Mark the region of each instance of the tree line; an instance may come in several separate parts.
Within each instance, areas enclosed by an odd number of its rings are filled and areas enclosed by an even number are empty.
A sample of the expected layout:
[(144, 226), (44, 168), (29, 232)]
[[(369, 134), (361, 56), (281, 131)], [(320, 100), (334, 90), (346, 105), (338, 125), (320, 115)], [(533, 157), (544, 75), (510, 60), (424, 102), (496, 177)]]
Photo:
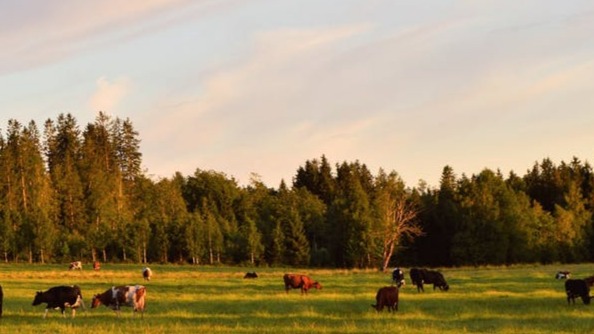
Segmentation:
[(303, 266), (357, 268), (374, 267), (384, 270), (392, 265), (415, 265), (442, 266), (591, 261), (594, 257), (594, 233), (592, 216), (594, 180), (591, 167), (577, 158), (557, 166), (549, 159), (538, 162), (523, 176), (512, 173), (505, 177), (498, 171), (486, 169), (475, 175), (458, 177), (450, 166), (444, 166), (439, 186), (434, 188), (421, 184), (408, 188), (396, 172), (380, 169), (375, 175), (360, 161), (331, 164), (325, 156), (307, 161), (298, 167), (290, 185), (281, 180), (278, 188), (266, 187), (255, 173), (247, 186), (239, 186), (235, 179), (217, 171), (199, 169), (187, 176), (177, 172), (168, 178), (152, 179), (141, 168), (140, 138), (131, 121), (100, 113), (94, 121), (82, 127), (70, 113), (45, 121), (41, 132), (34, 120), (25, 125), (10, 119), (5, 134), (0, 134), (0, 255), (4, 262), (59, 262), (75, 260), (98, 260), (106, 262), (145, 262), (277, 266)]

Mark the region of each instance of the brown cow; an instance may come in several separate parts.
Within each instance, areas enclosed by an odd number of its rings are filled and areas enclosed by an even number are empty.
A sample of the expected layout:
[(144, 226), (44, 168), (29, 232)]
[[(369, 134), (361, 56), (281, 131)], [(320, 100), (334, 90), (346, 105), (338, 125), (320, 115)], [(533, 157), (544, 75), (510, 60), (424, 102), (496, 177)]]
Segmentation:
[(591, 276), (584, 278), (584, 280), (586, 283), (588, 287), (592, 287), (594, 284), (594, 276)]
[(286, 293), (288, 293), (290, 288), (295, 288), (293, 289), (301, 288), (301, 294), (307, 294), (307, 291), (312, 288), (320, 289), (322, 288), (321, 284), (316, 281), (314, 281), (306, 275), (294, 274), (286, 274), (283, 276), (285, 287)]
[(146, 288), (140, 284), (135, 286), (114, 286), (106, 291), (93, 297), (91, 304), (91, 308), (95, 308), (102, 304), (113, 309), (119, 317), (120, 314), (120, 306), (129, 306), (133, 307), (133, 312), (140, 312), (142, 318), (145, 307)]
[(371, 306), (375, 308), (378, 312), (382, 311), (384, 307), (387, 307), (389, 312), (394, 311), (398, 311), (398, 299), (399, 291), (396, 286), (387, 286), (379, 289), (376, 295), (376, 304)]

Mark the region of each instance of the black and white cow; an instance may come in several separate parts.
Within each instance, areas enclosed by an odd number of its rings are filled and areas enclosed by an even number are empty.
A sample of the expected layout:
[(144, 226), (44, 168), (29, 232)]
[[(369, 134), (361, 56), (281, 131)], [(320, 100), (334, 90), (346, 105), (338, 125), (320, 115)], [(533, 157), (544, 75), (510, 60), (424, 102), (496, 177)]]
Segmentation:
[(557, 279), (569, 279), (571, 275), (572, 274), (568, 271), (558, 271), (555, 277)]
[(38, 291), (36, 294), (32, 305), (35, 306), (43, 303), (47, 303), (43, 317), (45, 320), (49, 309), (60, 309), (63, 317), (66, 317), (64, 309), (68, 307), (72, 309), (72, 317), (75, 318), (76, 309), (81, 305), (83, 309), (85, 308), (80, 288), (75, 285), (73, 286), (59, 286), (53, 287), (44, 292)]
[(590, 290), (586, 281), (582, 279), (567, 279), (565, 283), (565, 287), (567, 298), (568, 305), (571, 303), (575, 304), (575, 298), (580, 297), (585, 305), (589, 305), (591, 297), (589, 294)]
[(392, 273), (392, 280), (393, 284), (396, 284), (398, 288), (403, 287), (401, 286), (405, 285), (405, 279), (403, 271), (399, 268), (395, 268)]

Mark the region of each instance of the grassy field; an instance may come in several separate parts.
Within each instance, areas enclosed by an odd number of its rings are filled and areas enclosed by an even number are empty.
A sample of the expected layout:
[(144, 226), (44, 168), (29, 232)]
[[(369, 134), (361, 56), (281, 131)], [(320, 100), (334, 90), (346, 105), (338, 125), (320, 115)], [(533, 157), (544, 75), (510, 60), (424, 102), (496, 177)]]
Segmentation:
[[(151, 265), (155, 277), (149, 282), (142, 282), (141, 265), (116, 265), (104, 264), (100, 272), (90, 271), (88, 264), (83, 271), (69, 272), (64, 265), (29, 265), (1, 264), (0, 269), (0, 283), (4, 290), (4, 314), (0, 321), (0, 333), (205, 333), (407, 333), (594, 333), (594, 305), (583, 305), (580, 300), (574, 307), (567, 305), (562, 281), (554, 279), (555, 272), (562, 269), (572, 271), (574, 278), (594, 275), (594, 264), (441, 269), (451, 287), (449, 292), (433, 291), (430, 286), (425, 293), (419, 293), (411, 286), (406, 267), (407, 285), (400, 290), (400, 307), (397, 313), (377, 313), (371, 306), (378, 288), (390, 284), (390, 275), (373, 271), (270, 269), (257, 269), (260, 278), (252, 280), (241, 279), (251, 268), (168, 266)], [(147, 285), (147, 310), (143, 319), (132, 316), (131, 308), (125, 308), (118, 319), (112, 310), (103, 307), (77, 311), (76, 319), (62, 318), (59, 311), (50, 311), (46, 320), (42, 319), (44, 306), (31, 306), (35, 291), (44, 290), (56, 285), (75, 284), (80, 285), (87, 307), (93, 295), (104, 291), (113, 285), (138, 283)], [(297, 289), (286, 294), (283, 287), (282, 276), (284, 272), (306, 273), (322, 283), (324, 289), (311, 291), (308, 296), (301, 296)]]

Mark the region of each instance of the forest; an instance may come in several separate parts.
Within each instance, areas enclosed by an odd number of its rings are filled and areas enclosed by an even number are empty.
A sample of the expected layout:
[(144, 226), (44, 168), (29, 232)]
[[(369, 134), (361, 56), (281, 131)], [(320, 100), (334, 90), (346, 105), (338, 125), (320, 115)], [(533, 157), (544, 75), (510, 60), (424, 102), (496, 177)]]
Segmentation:
[(444, 166), (439, 185), (430, 187), (422, 183), (414, 187), (406, 186), (396, 171), (371, 171), (360, 161), (331, 163), (324, 154), (299, 165), (289, 185), (282, 179), (277, 188), (266, 187), (255, 173), (247, 186), (239, 186), (237, 181), (223, 172), (197, 168), (191, 176), (175, 172), (168, 178), (151, 179), (141, 168), (140, 138), (131, 121), (99, 113), (94, 122), (81, 127), (71, 114), (61, 114), (54, 120), (48, 119), (41, 128), (33, 121), (25, 124), (9, 119), (5, 133), (0, 134), (0, 259), (5, 262), (56, 263), (78, 260), (87, 261), (146, 263), (183, 263), (201, 265), (286, 266), (342, 268), (377, 268), (382, 271), (394, 265), (453, 266), (507, 265), (521, 263), (576, 263), (594, 260), (594, 230), (593, 226), (594, 178), (591, 166), (575, 157), (570, 161), (557, 164), (546, 158), (527, 169), (523, 176), (511, 172), (505, 176), (497, 170), (485, 169), (473, 175), (457, 175), (451, 166)]

